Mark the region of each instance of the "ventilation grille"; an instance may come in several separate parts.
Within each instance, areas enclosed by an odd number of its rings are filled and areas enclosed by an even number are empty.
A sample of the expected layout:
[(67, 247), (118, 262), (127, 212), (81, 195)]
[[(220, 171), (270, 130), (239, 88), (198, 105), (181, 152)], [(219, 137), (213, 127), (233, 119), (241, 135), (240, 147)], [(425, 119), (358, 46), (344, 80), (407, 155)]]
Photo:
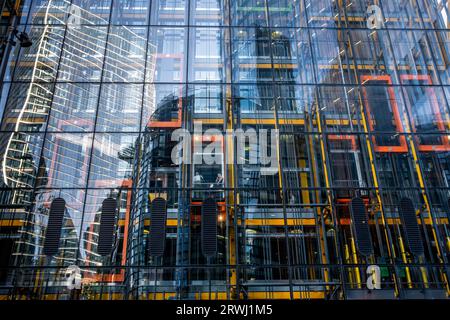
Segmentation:
[(108, 198), (103, 201), (102, 206), (100, 221), (99, 235), (97, 252), (102, 256), (106, 256), (111, 254), (113, 244), (113, 240), (115, 224), (117, 205), (117, 201), (112, 198)]
[(164, 254), (165, 246), (166, 232), (167, 210), (167, 203), (165, 199), (161, 198), (155, 198), (151, 204), (150, 213), (151, 224), (150, 224), (149, 247), (149, 252), (150, 256), (161, 256)]
[(44, 243), (43, 253), (47, 256), (52, 256), (58, 254), (60, 240), (63, 221), (65, 210), (66, 203), (64, 199), (60, 198), (55, 198), (51, 204), (48, 220), (47, 230), (45, 238)]
[(208, 257), (216, 255), (217, 251), (217, 219), (218, 211), (217, 202), (211, 198), (206, 199), (202, 205), (201, 229), (202, 247), (202, 251), (204, 255)]
[(405, 235), (407, 243), (411, 253), (414, 255), (419, 256), (424, 254), (424, 248), (419, 226), (417, 220), (415, 209), (412, 200), (409, 198), (403, 198), (400, 200), (399, 213)]
[(355, 231), (356, 244), (357, 248), (361, 255), (368, 256), (374, 253), (372, 240), (369, 227), (368, 218), (364, 202), (361, 198), (357, 197), (352, 200), (350, 206), (350, 211), (353, 224)]

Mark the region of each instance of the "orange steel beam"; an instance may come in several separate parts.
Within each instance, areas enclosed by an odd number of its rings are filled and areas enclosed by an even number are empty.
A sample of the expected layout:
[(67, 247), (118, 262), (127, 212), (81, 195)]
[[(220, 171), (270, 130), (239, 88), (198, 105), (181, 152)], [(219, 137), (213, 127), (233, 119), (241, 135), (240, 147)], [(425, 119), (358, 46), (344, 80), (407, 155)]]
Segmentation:
[[(375, 151), (382, 153), (389, 153), (393, 152), (398, 153), (407, 153), (408, 151), (407, 143), (406, 138), (403, 134), (404, 130), (397, 104), (395, 97), (395, 93), (393, 88), (391, 87), (392, 83), (391, 77), (388, 75), (380, 75), (376, 76), (368, 75), (362, 75), (361, 78), (362, 83), (364, 84), (370, 81), (385, 81), (389, 85), (388, 92), (391, 103), (394, 119), (396, 130), (400, 135), (399, 137), (400, 145), (398, 146), (381, 146), (376, 143), (376, 137), (372, 137)], [(374, 132), (374, 128), (373, 121), (371, 114), (371, 107), (367, 95), (366, 89), (367, 88), (363, 87), (363, 93), (366, 104), (366, 111), (368, 115), (369, 121), (369, 127), (371, 132)]]
[[(427, 88), (427, 92), (429, 95), (429, 100), (433, 110), (435, 116), (437, 128), (441, 131), (445, 133), (446, 129), (439, 106), (437, 102), (437, 96), (432, 88)], [(425, 152), (442, 151), (450, 151), (450, 142), (448, 136), (444, 134), (441, 137), (442, 145), (425, 145), (418, 143), (418, 147), (419, 151)], [(414, 80), (423, 81), (430, 85), (432, 84), (431, 76), (427, 75), (401, 75), (400, 78), (402, 83), (410, 80)], [(407, 105), (411, 114), (411, 118), (412, 125), (414, 132), (417, 132), (415, 123), (412, 111), (412, 107), (411, 103), (408, 98)]]
[(358, 149), (357, 144), (356, 137), (353, 135), (328, 135), (328, 139), (331, 140), (347, 140), (351, 141), (352, 150), (356, 150)]

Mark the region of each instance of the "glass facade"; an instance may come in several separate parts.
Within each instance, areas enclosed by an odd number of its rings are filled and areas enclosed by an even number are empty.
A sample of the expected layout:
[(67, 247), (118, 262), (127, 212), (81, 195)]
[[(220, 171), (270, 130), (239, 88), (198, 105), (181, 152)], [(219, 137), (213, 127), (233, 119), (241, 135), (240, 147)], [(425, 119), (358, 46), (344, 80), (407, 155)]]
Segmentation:
[[(14, 46), (8, 56), (2, 56), (5, 66), (0, 99), (0, 298), (13, 299), (360, 299), (447, 298), (450, 291), (450, 37), (447, 1), (443, 0), (82, 0), (18, 0), (17, 29), (28, 34), (33, 43), (31, 47)], [(111, 252), (102, 254), (103, 202), (109, 197), (117, 201)], [(56, 255), (45, 254), (54, 199), (65, 199)], [(243, 146), (235, 144), (235, 132), (246, 132)], [(6, 33), (9, 14), (2, 11), (1, 29)], [(67, 282), (75, 273), (81, 283), (74, 288)], [(159, 208), (164, 212), (163, 224), (157, 227)], [(211, 226), (207, 203), (215, 209)], [(272, 163), (263, 162), (262, 154), (270, 155)], [(181, 132), (186, 143), (173, 138)], [(160, 248), (164, 254), (154, 254), (153, 248)], [(163, 199), (164, 209), (156, 207)]]

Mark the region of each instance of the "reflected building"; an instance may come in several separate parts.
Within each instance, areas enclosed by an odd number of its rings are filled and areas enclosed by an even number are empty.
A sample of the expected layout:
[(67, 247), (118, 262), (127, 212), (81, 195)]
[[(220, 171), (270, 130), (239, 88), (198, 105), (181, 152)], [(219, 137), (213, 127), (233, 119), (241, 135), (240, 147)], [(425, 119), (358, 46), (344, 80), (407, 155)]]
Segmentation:
[[(12, 254), (15, 265), (72, 265), (80, 261), (87, 266), (102, 265), (101, 260), (95, 249), (98, 236), (99, 213), (101, 205), (98, 195), (110, 195), (122, 199), (120, 215), (129, 215), (130, 200), (125, 189), (131, 187), (134, 150), (137, 135), (117, 135), (109, 133), (119, 124), (127, 128), (139, 126), (140, 112), (151, 114), (153, 109), (154, 89), (150, 85), (145, 91), (145, 110), (141, 110), (144, 94), (141, 87), (131, 83), (146, 76), (151, 83), (154, 72), (154, 47), (147, 43), (145, 36), (126, 27), (119, 28), (110, 34), (105, 28), (97, 29), (95, 25), (108, 23), (103, 18), (67, 1), (50, 1), (37, 7), (36, 16), (32, 22), (46, 25), (30, 30), (35, 44), (23, 54), (22, 67), (17, 77), (26, 80), (30, 84), (12, 86), (10, 94), (20, 96), (18, 100), (10, 100), (6, 107), (7, 116), (14, 118), (14, 122), (4, 124), (2, 138), (2, 185), (12, 191), (3, 193), (4, 201), (20, 211), (25, 211), (23, 227), (18, 231), (20, 237)], [(56, 197), (63, 197), (68, 204), (60, 240), (64, 243), (64, 252), (52, 262), (46, 262), (42, 253), (42, 241), (50, 203)], [(99, 85), (88, 83), (100, 77), (120, 81), (122, 85), (113, 84), (105, 86), (100, 94)], [(107, 189), (90, 192), (74, 189), (87, 180), (94, 189)], [(53, 25), (54, 20), (70, 15), (65, 31), (60, 25)], [(107, 39), (109, 44), (107, 57), (99, 42)], [(94, 67), (103, 59), (108, 68), (103, 70)], [(95, 136), (90, 132), (95, 125), (102, 133)], [(123, 229), (117, 234), (117, 241), (123, 241)], [(88, 172), (89, 165), (97, 167), (95, 171)], [(97, 103), (102, 105), (101, 111), (96, 109)], [(123, 252), (115, 252), (119, 257), (124, 256)], [(90, 213), (82, 217), (83, 210)], [(122, 258), (114, 258), (120, 264)], [(80, 237), (83, 244), (78, 247)]]
[[(447, 29), (448, 7), (446, 1), (378, 1), (384, 22), (380, 29), (367, 28), (369, 1), (293, 0), (158, 0), (152, 1), (22, 0), (19, 28), (29, 32), (34, 46), (11, 50), (3, 85), (0, 142), (1, 157), (0, 232), (1, 257), (0, 297), (50, 299), (411, 299), (448, 298), (450, 246), (449, 139), (449, 33)], [(52, 204), (58, 197), (66, 201), (55, 255), (44, 254), (53, 218)], [(265, 147), (249, 136), (241, 150), (227, 133), (238, 132), (277, 132)], [(80, 269), (81, 289), (68, 289), (66, 279), (74, 266)], [(183, 128), (189, 147), (181, 149), (175, 136)], [(106, 198), (115, 202), (112, 218), (107, 218)], [(259, 158), (269, 152), (275, 160), (271, 167)], [(214, 152), (214, 163), (205, 160)], [(173, 161), (189, 158), (194, 162)]]

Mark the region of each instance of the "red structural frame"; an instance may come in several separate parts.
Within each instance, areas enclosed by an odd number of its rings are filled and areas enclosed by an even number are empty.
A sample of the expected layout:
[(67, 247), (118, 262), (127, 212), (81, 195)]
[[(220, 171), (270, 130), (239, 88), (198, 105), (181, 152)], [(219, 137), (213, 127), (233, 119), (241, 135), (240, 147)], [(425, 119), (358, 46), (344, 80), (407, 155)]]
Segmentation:
[[(381, 146), (376, 143), (376, 138), (372, 137), (374, 145), (374, 151), (382, 153), (404, 153), (408, 152), (408, 148), (406, 138), (403, 134), (404, 134), (404, 130), (395, 96), (395, 92), (391, 85), (392, 85), (392, 78), (388, 75), (379, 75), (375, 76), (371, 75), (362, 75), (361, 78), (362, 83), (364, 84), (370, 81), (385, 81), (389, 85), (388, 89), (388, 93), (390, 100), (390, 104), (392, 108), (394, 123), (395, 121), (396, 130), (400, 135), (399, 139), (400, 145), (396, 146)], [(369, 127), (371, 132), (374, 132), (374, 126), (371, 114), (371, 106), (367, 96), (366, 88), (363, 85), (363, 95), (365, 100), (366, 110), (369, 120)]]
[(354, 135), (337, 134), (339, 135), (334, 134), (332, 135), (328, 135), (328, 139), (331, 140), (347, 140), (351, 142), (352, 150), (357, 150), (358, 148), (356, 138)]
[[(445, 132), (446, 128), (443, 119), (439, 106), (437, 102), (437, 97), (433, 89), (430, 87), (426, 89), (432, 109), (434, 113), (437, 127), (441, 132)], [(447, 134), (441, 136), (442, 145), (426, 145), (420, 144), (419, 139), (417, 139), (418, 143), (418, 147), (419, 151), (423, 152), (444, 151), (450, 151), (450, 142)], [(400, 77), (402, 84), (410, 80), (414, 80), (426, 82), (427, 85), (432, 85), (432, 78), (428, 75), (401, 75)], [(410, 110), (410, 114), (413, 115), (412, 110), (412, 106), (411, 102), (407, 96), (407, 106)], [(414, 117), (411, 117), (412, 127), (413, 130), (416, 134), (417, 130), (415, 124)]]

